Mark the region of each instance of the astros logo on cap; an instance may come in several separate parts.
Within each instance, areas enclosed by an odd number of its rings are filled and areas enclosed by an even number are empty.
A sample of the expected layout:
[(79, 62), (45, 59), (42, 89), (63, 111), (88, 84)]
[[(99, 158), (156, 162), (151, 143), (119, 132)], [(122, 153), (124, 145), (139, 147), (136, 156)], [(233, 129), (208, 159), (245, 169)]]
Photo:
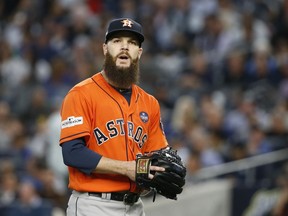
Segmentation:
[(140, 48), (141, 46), (141, 44), (144, 40), (144, 36), (142, 32), (142, 27), (140, 24), (133, 20), (129, 18), (118, 18), (120, 19), (115, 19), (109, 22), (108, 28), (105, 35), (105, 43), (109, 42), (108, 41), (113, 35), (115, 33), (123, 31), (127, 31), (132, 33), (136, 35), (139, 42)]
[(124, 20), (120, 22), (122, 22), (123, 23), (123, 27), (127, 26), (131, 28), (132, 28), (132, 26), (133, 22), (127, 19)]

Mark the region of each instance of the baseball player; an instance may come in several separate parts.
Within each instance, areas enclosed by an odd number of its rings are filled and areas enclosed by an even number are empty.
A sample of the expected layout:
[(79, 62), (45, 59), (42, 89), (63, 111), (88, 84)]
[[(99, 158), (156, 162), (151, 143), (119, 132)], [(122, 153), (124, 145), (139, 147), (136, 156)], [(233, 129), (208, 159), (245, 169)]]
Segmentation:
[[(141, 191), (135, 184), (135, 159), (137, 154), (152, 151), (168, 146), (161, 123), (159, 103), (155, 98), (147, 93), (137, 85), (139, 76), (139, 62), (142, 52), (141, 44), (144, 40), (141, 25), (131, 19), (121, 18), (110, 21), (103, 45), (103, 52), (105, 59), (102, 71), (83, 81), (73, 87), (64, 98), (61, 110), (61, 129), (60, 144), (62, 148), (63, 159), (69, 170), (69, 187), (72, 191), (68, 204), (67, 216), (93, 216), (97, 215), (114, 216), (124, 215), (135, 216), (145, 215), (140, 195)], [(151, 166), (150, 170), (163, 171), (166, 169), (156, 166)], [(149, 178), (153, 178), (153, 174), (149, 174)]]

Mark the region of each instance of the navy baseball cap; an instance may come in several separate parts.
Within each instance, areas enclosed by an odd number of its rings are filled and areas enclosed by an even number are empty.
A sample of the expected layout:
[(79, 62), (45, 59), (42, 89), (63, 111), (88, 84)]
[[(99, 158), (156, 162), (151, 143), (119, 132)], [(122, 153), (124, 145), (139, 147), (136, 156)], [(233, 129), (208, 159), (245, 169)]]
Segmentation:
[(144, 36), (142, 32), (142, 27), (140, 24), (133, 20), (128, 18), (118, 18), (120, 19), (115, 19), (111, 21), (110, 21), (105, 37), (105, 44), (110, 39), (113, 34), (122, 31), (126, 31), (134, 33), (137, 37), (140, 43), (141, 44), (144, 40)]

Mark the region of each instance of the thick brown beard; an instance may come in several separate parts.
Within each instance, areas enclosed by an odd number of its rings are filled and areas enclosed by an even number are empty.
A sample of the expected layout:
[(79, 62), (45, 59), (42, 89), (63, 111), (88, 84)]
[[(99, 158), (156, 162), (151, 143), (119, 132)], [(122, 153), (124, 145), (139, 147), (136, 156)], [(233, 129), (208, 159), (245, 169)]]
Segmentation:
[(108, 51), (105, 56), (104, 65), (103, 67), (106, 75), (108, 79), (115, 87), (122, 88), (129, 88), (134, 84), (138, 84), (139, 80), (139, 58), (137, 58), (131, 61), (131, 63), (130, 67), (120, 67), (116, 66), (116, 62), (110, 54)]

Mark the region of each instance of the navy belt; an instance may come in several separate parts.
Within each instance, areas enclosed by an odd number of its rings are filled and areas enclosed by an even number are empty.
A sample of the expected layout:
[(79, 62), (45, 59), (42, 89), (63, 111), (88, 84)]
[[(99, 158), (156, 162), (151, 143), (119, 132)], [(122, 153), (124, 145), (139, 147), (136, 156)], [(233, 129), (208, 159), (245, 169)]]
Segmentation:
[(136, 202), (137, 202), (140, 196), (139, 195), (139, 194), (128, 192), (114, 192), (108, 193), (92, 192), (88, 192), (89, 197), (90, 196), (99, 197), (105, 199), (119, 201), (123, 201), (125, 204), (132, 205)]

